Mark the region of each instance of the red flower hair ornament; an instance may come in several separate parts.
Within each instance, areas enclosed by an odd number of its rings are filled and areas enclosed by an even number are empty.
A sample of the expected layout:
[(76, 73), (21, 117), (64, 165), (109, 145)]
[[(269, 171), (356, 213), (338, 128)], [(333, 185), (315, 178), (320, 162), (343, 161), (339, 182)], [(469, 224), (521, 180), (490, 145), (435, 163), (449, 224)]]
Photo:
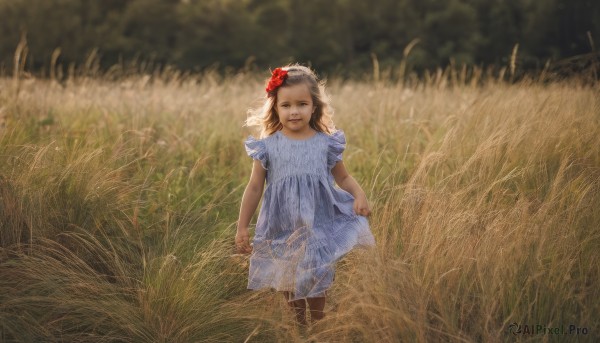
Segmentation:
[(280, 68), (277, 68), (272, 71), (272, 75), (270, 79), (266, 88), (266, 93), (270, 93), (280, 87), (288, 76), (288, 71), (284, 70)]

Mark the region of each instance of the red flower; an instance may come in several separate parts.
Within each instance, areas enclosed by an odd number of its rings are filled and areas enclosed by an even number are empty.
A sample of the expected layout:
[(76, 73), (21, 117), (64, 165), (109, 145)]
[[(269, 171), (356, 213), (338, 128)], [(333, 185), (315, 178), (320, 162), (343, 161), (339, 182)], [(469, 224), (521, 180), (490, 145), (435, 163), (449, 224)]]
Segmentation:
[(287, 77), (288, 73), (287, 71), (280, 68), (277, 68), (272, 71), (272, 75), (270, 79), (266, 88), (266, 93), (270, 93), (280, 87)]

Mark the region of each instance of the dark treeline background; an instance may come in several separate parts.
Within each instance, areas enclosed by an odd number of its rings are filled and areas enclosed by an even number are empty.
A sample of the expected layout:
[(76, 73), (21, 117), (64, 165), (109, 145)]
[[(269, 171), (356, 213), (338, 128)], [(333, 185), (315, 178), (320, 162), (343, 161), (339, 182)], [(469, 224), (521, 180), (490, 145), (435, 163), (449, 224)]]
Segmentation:
[(28, 46), (27, 68), (39, 72), (48, 70), (54, 49), (60, 48), (59, 65), (82, 64), (93, 49), (97, 49), (101, 68), (133, 61), (150, 61), (155, 65), (172, 65), (185, 70), (201, 70), (208, 67), (215, 68), (272, 67), (293, 61), (311, 64), (320, 71), (343, 73), (370, 70), (374, 53), (382, 67), (398, 65), (406, 45), (418, 39), (407, 60), (413, 70), (429, 69), (449, 64), (506, 65), (514, 46), (519, 43), (518, 60), (521, 69), (540, 69), (545, 63), (592, 52), (595, 39), (600, 45), (600, 0), (331, 0), (327, 1), (307, 0), (0, 0), (0, 64), (5, 73), (11, 71), (15, 50), (22, 36), (26, 37)]

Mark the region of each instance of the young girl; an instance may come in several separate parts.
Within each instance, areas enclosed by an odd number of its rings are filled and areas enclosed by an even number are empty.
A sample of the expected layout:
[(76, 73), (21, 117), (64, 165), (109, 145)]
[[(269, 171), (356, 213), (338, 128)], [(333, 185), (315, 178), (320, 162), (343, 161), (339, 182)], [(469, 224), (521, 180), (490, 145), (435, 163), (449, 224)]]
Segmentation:
[[(342, 153), (345, 148), (345, 137), (343, 131), (335, 130), (331, 118), (331, 111), (325, 96), (324, 87), (309, 68), (297, 65), (274, 69), (266, 88), (266, 99), (263, 107), (247, 119), (247, 125), (258, 125), (262, 128), (260, 141), (249, 136), (245, 143), (247, 153), (254, 159), (252, 173), (242, 199), (235, 242), (239, 253), (251, 253), (248, 289), (273, 288), (282, 292), (295, 312), (297, 323), (306, 324), (306, 310), (308, 305), (311, 321), (322, 319), (326, 292), (333, 280), (335, 262), (355, 247), (375, 245), (366, 217), (371, 213), (364, 191), (348, 173), (342, 161)], [(249, 224), (261, 197), (266, 180), (266, 187), (256, 226), (253, 248), (249, 242)], [(334, 180), (339, 187), (334, 187)]]

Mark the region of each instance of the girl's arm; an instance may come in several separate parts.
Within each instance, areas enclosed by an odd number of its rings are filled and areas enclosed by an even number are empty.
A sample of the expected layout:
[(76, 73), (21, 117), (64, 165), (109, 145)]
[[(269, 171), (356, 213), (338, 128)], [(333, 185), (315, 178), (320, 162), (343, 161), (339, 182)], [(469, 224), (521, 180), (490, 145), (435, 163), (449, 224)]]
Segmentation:
[(364, 216), (369, 216), (371, 212), (367, 200), (365, 193), (360, 186), (356, 181), (347, 171), (343, 163), (343, 161), (339, 161), (332, 169), (331, 171), (337, 185), (342, 189), (352, 194), (355, 199), (353, 208), (356, 214)]
[(235, 239), (236, 248), (239, 253), (248, 253), (252, 252), (252, 248), (249, 243), (249, 231), (248, 227), (262, 195), (266, 176), (266, 171), (258, 160), (254, 160), (253, 167), (249, 183), (246, 187), (243, 196), (240, 209), (236, 236)]

